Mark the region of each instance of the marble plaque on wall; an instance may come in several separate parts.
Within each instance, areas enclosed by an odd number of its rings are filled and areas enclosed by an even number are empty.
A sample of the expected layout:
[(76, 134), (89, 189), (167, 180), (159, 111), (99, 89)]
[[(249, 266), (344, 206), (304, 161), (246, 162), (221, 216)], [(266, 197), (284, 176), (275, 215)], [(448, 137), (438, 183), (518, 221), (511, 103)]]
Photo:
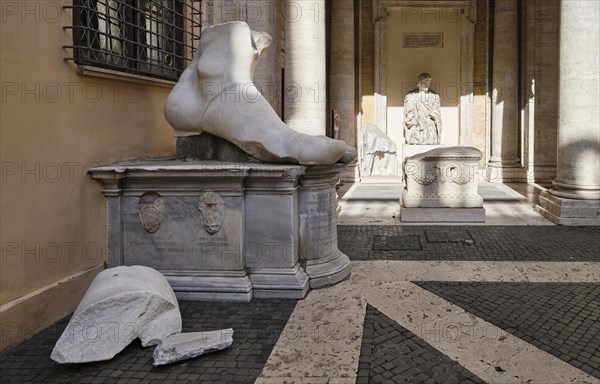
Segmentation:
[(419, 33), (403, 33), (402, 40), (402, 48), (443, 48), (443, 32), (421, 32)]

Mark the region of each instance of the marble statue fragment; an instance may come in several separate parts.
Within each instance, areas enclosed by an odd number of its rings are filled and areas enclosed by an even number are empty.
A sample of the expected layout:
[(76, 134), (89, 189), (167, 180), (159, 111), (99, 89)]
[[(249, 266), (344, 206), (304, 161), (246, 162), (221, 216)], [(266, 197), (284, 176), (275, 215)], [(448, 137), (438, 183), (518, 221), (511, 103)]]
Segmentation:
[(441, 137), (442, 127), (440, 105), (441, 107), (440, 98), (430, 87), (432, 78), (428, 73), (421, 73), (418, 78), (418, 87), (407, 94), (404, 101), (404, 136), (407, 144), (428, 145), (435, 145), (441, 143)]
[(253, 77), (257, 59), (262, 50), (268, 47), (272, 40), (268, 33), (252, 31), (245, 22), (230, 22), (212, 26), (203, 30), (197, 50), (190, 65), (183, 73), (167, 99), (164, 110), (166, 119), (174, 128), (176, 136), (187, 136), (198, 135), (205, 132), (229, 141), (248, 154), (264, 162), (310, 165), (333, 164), (337, 162), (348, 162), (356, 158), (356, 150), (346, 145), (343, 141), (330, 139), (324, 136), (312, 136), (297, 132), (287, 126), (278, 116), (254, 84)]
[(204, 354), (225, 349), (229, 347), (233, 342), (233, 329), (230, 328), (221, 330), (205, 332), (182, 333), (170, 336), (161, 342), (155, 349), (153, 355), (154, 360), (153, 365), (158, 366), (172, 363), (183, 360), (194, 358)]
[(362, 153), (362, 160), (363, 173), (365, 176), (376, 175), (395, 175), (397, 166), (397, 148), (396, 143), (383, 132), (374, 124), (368, 124), (361, 129), (363, 146)]
[(90, 286), (51, 353), (51, 359), (59, 363), (80, 363), (109, 360), (137, 338), (141, 340), (142, 346), (156, 345), (169, 336), (181, 332), (182, 322), (177, 300), (171, 287), (164, 276), (159, 272), (151, 268), (142, 266), (120, 266), (107, 269), (98, 274)]

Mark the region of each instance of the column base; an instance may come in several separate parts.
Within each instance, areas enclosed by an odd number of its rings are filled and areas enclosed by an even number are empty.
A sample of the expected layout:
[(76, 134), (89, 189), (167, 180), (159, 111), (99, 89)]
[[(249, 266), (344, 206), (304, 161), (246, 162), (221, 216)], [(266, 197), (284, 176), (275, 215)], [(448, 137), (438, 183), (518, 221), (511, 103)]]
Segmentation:
[(528, 182), (533, 182), (546, 184), (550, 184), (556, 177), (557, 170), (555, 165), (539, 165), (535, 164), (527, 169)]
[(503, 183), (510, 182), (527, 182), (528, 178), (528, 173), (526, 168), (522, 167), (517, 167), (488, 164), (486, 170), (485, 180), (489, 182), (499, 182)]
[(298, 264), (293, 268), (260, 268), (249, 271), (249, 278), (253, 288), (253, 296), (256, 298), (273, 298), (296, 299), (301, 299), (305, 297), (308, 292), (309, 286), (309, 277)]
[(539, 204), (535, 208), (537, 212), (556, 224), (568, 226), (600, 226), (600, 200), (587, 200), (571, 199), (555, 196), (547, 191), (542, 191), (539, 197)]
[(305, 267), (306, 272), (310, 279), (310, 288), (313, 289), (329, 286), (337, 283), (345, 279), (349, 276), (351, 271), (349, 258), (338, 249), (335, 257), (325, 260), (321, 259), (313, 260), (308, 260)]

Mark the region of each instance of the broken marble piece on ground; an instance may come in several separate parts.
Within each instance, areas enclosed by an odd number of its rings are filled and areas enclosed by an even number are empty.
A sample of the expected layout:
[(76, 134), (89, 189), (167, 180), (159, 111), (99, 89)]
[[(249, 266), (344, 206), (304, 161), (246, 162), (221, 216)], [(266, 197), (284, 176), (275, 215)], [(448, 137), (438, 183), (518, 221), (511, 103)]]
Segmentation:
[(204, 332), (183, 333), (172, 335), (163, 340), (155, 349), (153, 354), (155, 366), (168, 364), (192, 358), (229, 347), (233, 341), (233, 329), (230, 328), (216, 331)]
[(137, 338), (141, 340), (142, 346), (156, 345), (170, 335), (181, 332), (182, 322), (177, 300), (171, 287), (164, 276), (159, 272), (151, 268), (142, 266), (121, 266), (104, 270), (96, 276), (73, 315), (69, 323), (52, 351), (51, 358), (58, 363), (79, 363), (109, 360)]

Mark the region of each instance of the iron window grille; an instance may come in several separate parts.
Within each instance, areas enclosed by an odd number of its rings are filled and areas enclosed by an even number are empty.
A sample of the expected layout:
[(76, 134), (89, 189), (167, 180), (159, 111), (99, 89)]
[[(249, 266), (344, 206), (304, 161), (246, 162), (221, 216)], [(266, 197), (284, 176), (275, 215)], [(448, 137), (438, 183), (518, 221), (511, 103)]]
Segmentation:
[(73, 0), (72, 8), (73, 12), (73, 25), (67, 28), (73, 31), (73, 46), (65, 46), (72, 49), (72, 57), (67, 57), (78, 65), (98, 67), (176, 81), (191, 60), (200, 36), (201, 22), (201, 0)]

